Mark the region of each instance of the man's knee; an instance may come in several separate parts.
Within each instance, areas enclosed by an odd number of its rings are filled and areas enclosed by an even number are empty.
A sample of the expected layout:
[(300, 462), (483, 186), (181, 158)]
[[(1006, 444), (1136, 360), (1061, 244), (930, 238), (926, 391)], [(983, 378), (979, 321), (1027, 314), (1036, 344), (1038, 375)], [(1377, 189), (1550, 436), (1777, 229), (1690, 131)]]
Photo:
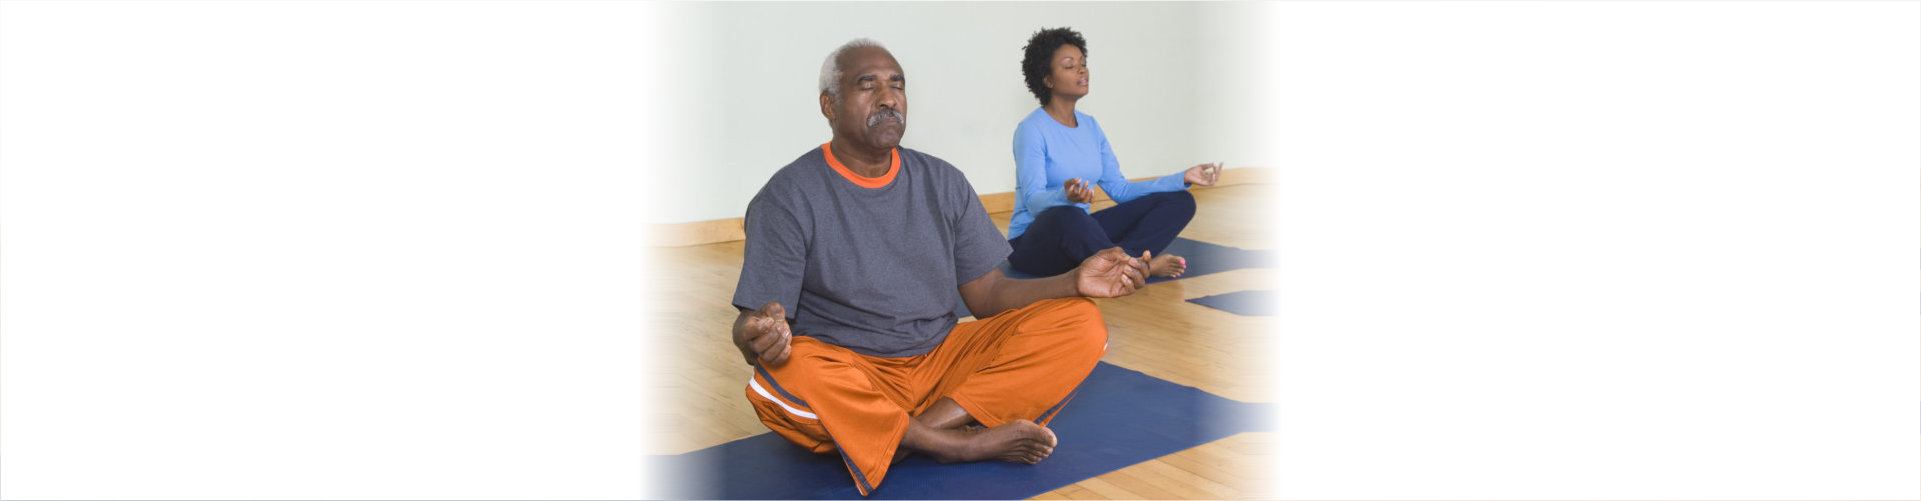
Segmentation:
[(791, 442), (816, 453), (832, 450), (834, 446), (824, 427), (810, 407), (795, 402), (790, 395), (782, 395), (761, 382), (761, 378), (750, 379), (746, 391), (746, 395), (758, 418), (767, 428)]
[(1072, 342), (1079, 351), (1086, 351), (1094, 353), (1104, 353), (1107, 345), (1108, 333), (1100, 309), (1092, 300), (1082, 297), (1052, 299), (1050, 315), (1057, 316), (1059, 323), (1071, 334)]
[(838, 382), (852, 379), (843, 372), (853, 370), (852, 352), (807, 338), (795, 338), (791, 354), (786, 362), (778, 366), (756, 366), (747, 384), (746, 395), (763, 423), (789, 440), (816, 452), (831, 450), (832, 444), (813, 406), (815, 399), (833, 398)]
[(1061, 304), (1058, 308), (1066, 314), (1077, 317), (1087, 317), (1092, 318), (1094, 322), (1099, 323), (1100, 317), (1100, 311), (1096, 303), (1091, 299), (1084, 297), (1068, 297), (1057, 299)]

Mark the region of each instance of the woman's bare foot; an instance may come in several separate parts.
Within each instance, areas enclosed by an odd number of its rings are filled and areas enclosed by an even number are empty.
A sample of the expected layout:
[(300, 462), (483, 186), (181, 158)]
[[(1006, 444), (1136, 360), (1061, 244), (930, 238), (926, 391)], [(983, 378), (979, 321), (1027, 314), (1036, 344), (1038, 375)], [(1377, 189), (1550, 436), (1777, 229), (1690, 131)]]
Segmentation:
[(1159, 256), (1153, 256), (1148, 263), (1150, 276), (1157, 277), (1178, 277), (1184, 273), (1186, 269), (1185, 259), (1179, 256), (1171, 254), (1164, 254)]
[(981, 461), (990, 459), (1017, 463), (1034, 464), (1050, 455), (1057, 440), (1051, 430), (1027, 420), (1016, 420), (996, 427), (981, 429), (937, 429), (912, 422), (901, 446), (925, 454), (942, 463)]

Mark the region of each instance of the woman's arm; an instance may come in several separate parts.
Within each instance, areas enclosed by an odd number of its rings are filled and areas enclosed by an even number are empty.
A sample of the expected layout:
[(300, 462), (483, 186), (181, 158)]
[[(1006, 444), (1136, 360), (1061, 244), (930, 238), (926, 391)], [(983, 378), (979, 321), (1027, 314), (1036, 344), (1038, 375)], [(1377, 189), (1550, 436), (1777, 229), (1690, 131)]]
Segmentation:
[(1013, 149), (1016, 165), (1016, 189), (1030, 213), (1037, 214), (1051, 207), (1071, 204), (1066, 195), (1064, 188), (1048, 188), (1046, 165), (1046, 142), (1038, 129), (1024, 123), (1017, 127), (1013, 143)]
[(1093, 126), (1101, 157), (1101, 174), (1098, 184), (1116, 203), (1122, 203), (1154, 193), (1183, 190), (1187, 187), (1183, 180), (1185, 171), (1177, 172), (1171, 175), (1146, 181), (1134, 182), (1128, 180), (1120, 171), (1117, 159), (1107, 138), (1096, 122), (1089, 117), (1088, 124)]

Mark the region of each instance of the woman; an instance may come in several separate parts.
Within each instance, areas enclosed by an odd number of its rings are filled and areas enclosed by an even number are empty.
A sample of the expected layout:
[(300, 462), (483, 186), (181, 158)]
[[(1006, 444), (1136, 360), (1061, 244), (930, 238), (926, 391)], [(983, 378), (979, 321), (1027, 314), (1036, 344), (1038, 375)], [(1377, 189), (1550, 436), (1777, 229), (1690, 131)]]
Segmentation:
[[(1042, 105), (1019, 123), (1013, 141), (1017, 180), (1015, 209), (1009, 229), (1010, 265), (1023, 272), (1041, 275), (1061, 274), (1102, 249), (1119, 246), (1132, 256), (1148, 255), (1150, 276), (1178, 277), (1187, 269), (1184, 258), (1162, 253), (1193, 217), (1196, 202), (1185, 190), (1190, 185), (1211, 186), (1218, 178), (1219, 164), (1201, 164), (1151, 181), (1130, 182), (1119, 171), (1118, 162), (1102, 130), (1093, 117), (1075, 110), (1076, 103), (1090, 92), (1085, 42), (1080, 34), (1066, 27), (1035, 32), (1024, 48), (1022, 70), (1028, 87)], [(1087, 209), (1094, 198), (1090, 181), (1100, 187), (1119, 205), (1090, 214)]]

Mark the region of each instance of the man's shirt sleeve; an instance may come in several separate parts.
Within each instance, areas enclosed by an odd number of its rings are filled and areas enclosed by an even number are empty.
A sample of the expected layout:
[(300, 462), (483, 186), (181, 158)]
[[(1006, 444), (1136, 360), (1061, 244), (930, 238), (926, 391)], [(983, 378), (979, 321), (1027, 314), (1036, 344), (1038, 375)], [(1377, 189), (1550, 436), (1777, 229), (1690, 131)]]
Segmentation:
[(764, 190), (750, 202), (744, 224), (746, 238), (743, 265), (732, 304), (738, 307), (752, 309), (758, 308), (768, 301), (778, 301), (791, 319), (797, 312), (797, 304), (803, 284), (806, 267), (808, 226), (797, 214), (795, 208), (787, 206)]
[(957, 186), (951, 189), (959, 195), (956, 205), (963, 208), (958, 214), (953, 214), (955, 279), (957, 284), (964, 284), (985, 275), (1000, 264), (1011, 252), (1011, 247), (985, 211), (976, 193), (964, 176), (955, 176)]

